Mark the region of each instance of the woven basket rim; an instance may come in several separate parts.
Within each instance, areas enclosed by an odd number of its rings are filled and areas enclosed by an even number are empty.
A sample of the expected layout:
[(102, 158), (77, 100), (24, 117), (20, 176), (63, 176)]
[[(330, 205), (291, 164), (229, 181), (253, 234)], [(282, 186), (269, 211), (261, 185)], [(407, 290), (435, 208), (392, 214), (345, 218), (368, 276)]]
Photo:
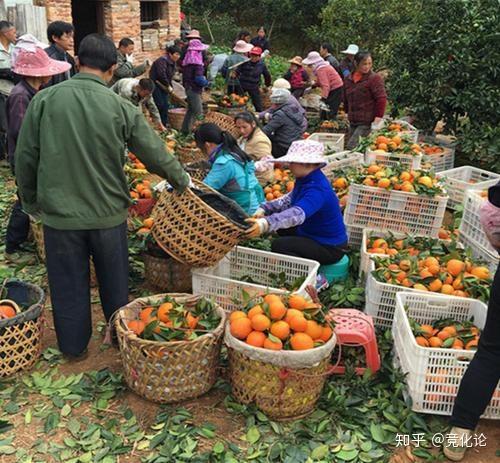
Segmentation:
[(135, 299), (125, 306), (117, 310), (114, 323), (117, 330), (126, 338), (128, 342), (145, 347), (167, 348), (174, 347), (181, 347), (187, 345), (191, 345), (205, 341), (208, 337), (217, 337), (222, 335), (224, 330), (226, 319), (226, 313), (218, 304), (214, 303), (215, 309), (220, 317), (220, 321), (216, 328), (211, 331), (200, 336), (194, 340), (170, 341), (153, 341), (140, 338), (132, 332), (128, 331), (124, 325), (124, 321), (122, 317), (126, 309), (134, 310), (137, 305), (144, 306), (150, 305), (153, 299), (160, 299), (168, 296), (174, 299), (190, 299), (197, 300), (203, 297), (185, 293), (162, 293), (151, 296)]
[(4, 328), (18, 324), (23, 323), (27, 321), (33, 320), (39, 317), (42, 311), (45, 298), (45, 292), (39, 286), (16, 279), (9, 279), (6, 281), (5, 288), (10, 284), (26, 286), (38, 293), (39, 298), (37, 302), (33, 304), (26, 310), (20, 313), (13, 317), (8, 318), (0, 321), (0, 328)]

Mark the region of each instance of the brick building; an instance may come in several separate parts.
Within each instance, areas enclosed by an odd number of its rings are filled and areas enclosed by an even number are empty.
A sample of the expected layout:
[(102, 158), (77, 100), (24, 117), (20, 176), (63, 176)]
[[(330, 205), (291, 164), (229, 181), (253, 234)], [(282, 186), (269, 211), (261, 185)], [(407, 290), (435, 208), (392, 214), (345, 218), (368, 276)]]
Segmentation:
[(96, 32), (103, 33), (111, 37), (117, 45), (121, 38), (128, 37), (134, 40), (136, 46), (135, 55), (137, 60), (146, 58), (154, 59), (160, 55), (167, 41), (180, 36), (180, 0), (155, 0), (151, 1), (135, 0), (37, 0), (36, 4), (46, 7), (48, 22), (59, 20), (70, 22), (75, 26), (75, 49), (85, 35)]

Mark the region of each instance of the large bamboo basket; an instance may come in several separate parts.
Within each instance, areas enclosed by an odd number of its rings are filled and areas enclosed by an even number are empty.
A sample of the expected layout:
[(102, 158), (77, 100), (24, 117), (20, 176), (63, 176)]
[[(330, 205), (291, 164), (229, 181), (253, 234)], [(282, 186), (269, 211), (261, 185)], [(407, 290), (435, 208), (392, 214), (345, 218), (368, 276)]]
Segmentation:
[[(220, 261), (240, 240), (244, 230), (207, 204), (188, 187), (182, 194), (175, 191), (163, 191), (153, 211), (154, 224), (152, 230), (152, 235), (159, 246), (167, 253), (179, 261), (192, 267), (209, 267)], [(218, 195), (216, 191), (196, 180), (193, 180), (197, 189)], [(221, 195), (224, 201), (231, 201)]]
[(200, 396), (210, 390), (217, 378), (217, 370), (226, 316), (221, 307), (216, 307), (217, 313), (221, 316), (220, 322), (215, 330), (192, 341), (183, 341), (161, 342), (145, 340), (138, 337), (132, 332), (127, 329), (127, 322), (132, 319), (136, 319), (142, 308), (155, 303), (167, 295), (173, 297), (177, 302), (185, 304), (187, 308), (197, 303), (198, 297), (186, 294), (161, 294), (146, 298), (136, 299), (118, 311), (115, 322), (124, 370), (124, 376), (129, 387), (141, 396), (149, 400), (160, 403), (171, 403)]
[[(239, 131), (235, 124), (234, 117), (220, 112), (214, 111), (208, 111), (205, 116), (204, 119), (197, 124), (198, 125), (202, 123), (214, 123), (223, 130), (231, 134), (234, 138), (238, 139), (240, 135)], [(246, 109), (243, 106), (243, 109), (234, 112), (233, 116)]]
[(187, 110), (186, 108), (173, 108), (168, 110), (168, 121), (170, 125), (173, 129), (180, 130), (181, 130), (182, 126)]
[(9, 280), (5, 283), (6, 293), (6, 299), (13, 301), (18, 305), (29, 306), (28, 309), (11, 318), (0, 320), (0, 377), (5, 377), (30, 368), (34, 365), (40, 356), (42, 349), (43, 318), (42, 316), (45, 298), (44, 291), (38, 286), (16, 280)]
[[(37, 253), (41, 261), (45, 263), (46, 262), (46, 258), (44, 242), (43, 223), (30, 219), (30, 226), (33, 237), (35, 242)], [(94, 264), (91, 258), (90, 263), (90, 287), (96, 287), (98, 283)]]
[(246, 404), (253, 403), (273, 420), (294, 420), (304, 417), (313, 411), (320, 396), (327, 378), (331, 372), (330, 363), (330, 357), (336, 343), (335, 335), (323, 346), (305, 351), (272, 351), (265, 349), (253, 347), (234, 338), (226, 327), (225, 342), (228, 347), (229, 363), (229, 372), (232, 389), (232, 394), (239, 403)]
[(156, 291), (179, 293), (188, 293), (192, 291), (192, 276), (190, 267), (187, 266), (170, 257), (159, 257), (144, 252), (143, 257), (145, 268), (145, 278), (146, 284), (151, 290)]
[(177, 147), (176, 150), (179, 161), (183, 164), (187, 164), (207, 160), (207, 156), (203, 154), (203, 152), (199, 148), (181, 147)]

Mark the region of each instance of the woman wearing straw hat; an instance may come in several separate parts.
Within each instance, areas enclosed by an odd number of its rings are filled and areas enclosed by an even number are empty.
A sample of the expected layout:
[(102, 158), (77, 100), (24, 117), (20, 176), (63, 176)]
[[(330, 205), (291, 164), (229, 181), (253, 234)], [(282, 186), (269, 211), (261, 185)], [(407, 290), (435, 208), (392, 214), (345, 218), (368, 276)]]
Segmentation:
[(280, 198), (261, 205), (252, 218), (247, 220), (253, 225), (246, 233), (247, 238), (254, 238), (269, 232), (276, 232), (281, 236), (272, 242), (272, 252), (314, 260), (323, 265), (335, 264), (346, 254), (348, 238), (338, 199), (328, 180), (321, 170), (326, 164), (323, 144), (315, 141), (301, 140), (293, 142), (286, 156), (274, 161), (288, 165), (296, 180), (293, 190)]
[(300, 56), (296, 56), (290, 60), (289, 59), (290, 67), (286, 74), (284, 75), (284, 79), (290, 82), (291, 90), (292, 95), (297, 99), (303, 96), (304, 92), (309, 80), (309, 76), (307, 72), (302, 65), (302, 59)]
[[(12, 90), (6, 105), (8, 125), (7, 129), (8, 155), (12, 170), (15, 174), (15, 159), (14, 155), (21, 126), (29, 104), (32, 99), (42, 86), (50, 81), (51, 77), (68, 71), (71, 67), (70, 63), (51, 59), (43, 49), (38, 46), (38, 41), (24, 43), (22, 48), (15, 49), (15, 57), (13, 72), (22, 78)], [(18, 261), (22, 258), (18, 253), (21, 249), (21, 244), (25, 242), (28, 236), (30, 224), (29, 218), (22, 210), (21, 202), (19, 196), (13, 207), (7, 228), (6, 237), (6, 258), (11, 261)]]
[(189, 133), (193, 122), (197, 116), (202, 115), (202, 100), (201, 96), (203, 89), (209, 85), (209, 83), (205, 76), (204, 62), (202, 53), (210, 47), (204, 44), (198, 39), (192, 39), (189, 43), (186, 54), (182, 62), (182, 66), (183, 84), (186, 91), (188, 108), (181, 129), (184, 134)]
[(248, 60), (248, 53), (252, 50), (253, 46), (243, 40), (238, 40), (233, 48), (233, 52), (225, 61), (221, 69), (222, 76), (226, 79), (227, 89), (227, 93), (230, 94), (235, 93), (239, 95), (243, 95), (243, 91), (241, 87), (239, 79), (237, 78), (237, 74), (233, 67)]

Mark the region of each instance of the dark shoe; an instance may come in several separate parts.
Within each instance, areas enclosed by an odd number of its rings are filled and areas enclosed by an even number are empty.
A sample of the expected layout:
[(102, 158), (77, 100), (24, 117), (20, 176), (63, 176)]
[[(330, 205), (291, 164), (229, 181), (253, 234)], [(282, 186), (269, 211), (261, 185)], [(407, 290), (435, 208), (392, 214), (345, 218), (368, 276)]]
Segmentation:
[(88, 356), (88, 349), (85, 349), (84, 351), (79, 354), (74, 355), (72, 354), (63, 353), (63, 357), (67, 360), (73, 362), (79, 362), (85, 360)]
[(21, 250), (17, 250), (13, 252), (5, 252), (5, 260), (7, 263), (18, 264), (32, 264), (36, 263), (36, 258), (34, 255), (30, 254), (22, 253)]

